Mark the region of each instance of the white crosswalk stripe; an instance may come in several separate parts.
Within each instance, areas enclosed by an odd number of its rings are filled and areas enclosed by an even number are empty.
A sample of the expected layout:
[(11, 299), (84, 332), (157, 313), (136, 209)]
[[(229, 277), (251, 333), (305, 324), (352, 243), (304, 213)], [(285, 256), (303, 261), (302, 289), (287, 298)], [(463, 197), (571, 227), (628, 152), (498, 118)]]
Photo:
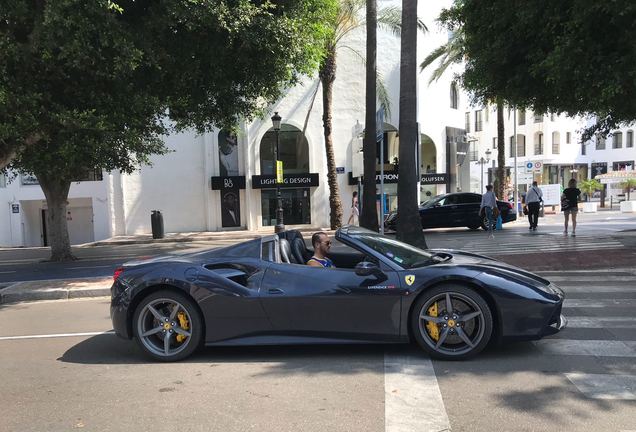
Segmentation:
[(593, 236), (566, 237), (554, 235), (545, 235), (537, 236), (530, 241), (529, 236), (514, 233), (512, 234), (502, 235), (501, 238), (495, 235), (495, 239), (491, 240), (487, 238), (485, 234), (480, 238), (476, 238), (465, 243), (460, 249), (486, 255), (495, 255), (502, 254), (511, 255), (542, 252), (543, 253), (548, 252), (593, 250), (610, 248), (615, 249), (625, 247), (622, 243), (611, 238), (600, 238)]
[[(539, 274), (554, 282), (563, 289), (566, 294), (563, 312), (568, 318), (568, 327), (555, 336), (533, 342), (542, 354), (549, 356), (588, 356), (603, 359), (618, 359), (633, 362), (636, 357), (636, 340), (620, 340), (609, 335), (606, 339), (593, 338), (581, 339), (572, 336), (586, 335), (586, 329), (596, 335), (625, 334), (636, 328), (636, 298), (632, 298), (636, 292), (636, 270), (627, 269), (603, 272), (599, 271), (539, 272)], [(626, 374), (614, 367), (610, 373), (589, 373), (585, 370), (565, 373), (566, 378), (575, 388), (588, 398), (611, 400), (636, 400), (636, 376), (631, 368)], [(597, 330), (607, 330), (604, 334)], [(598, 296), (604, 292), (607, 296)]]

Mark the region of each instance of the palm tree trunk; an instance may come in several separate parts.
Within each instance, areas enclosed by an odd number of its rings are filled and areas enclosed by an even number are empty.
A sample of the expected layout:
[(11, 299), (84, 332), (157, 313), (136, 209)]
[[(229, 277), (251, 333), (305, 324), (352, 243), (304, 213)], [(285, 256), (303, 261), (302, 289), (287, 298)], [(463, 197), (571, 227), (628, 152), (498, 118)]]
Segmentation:
[(366, 51), (366, 93), (365, 133), (363, 147), (364, 168), (362, 210), (360, 217), (360, 225), (374, 231), (378, 231), (378, 217), (376, 205), (376, 119), (376, 72), (377, 42), (377, 7), (376, 0), (367, 0), (366, 17), (367, 42)]
[(51, 251), (50, 261), (68, 261), (77, 259), (72, 254), (68, 232), (67, 217), (67, 200), (71, 182), (55, 176), (51, 176), (36, 172), (35, 174), (46, 197), (48, 210), (47, 221), (47, 232), (49, 236)]
[(335, 80), (336, 72), (336, 54), (335, 47), (330, 47), (319, 71), (319, 75), (323, 89), (323, 127), (328, 171), (327, 173), (329, 189), (330, 217), (330, 225), (331, 229), (338, 229), (342, 224), (343, 210), (338, 186), (332, 134), (332, 112), (333, 84)]
[(504, 195), (505, 181), (505, 140), (504, 117), (504, 104), (499, 98), (496, 103), (497, 109), (497, 146), (498, 150), (497, 161), (497, 172), (496, 170), (497, 186), (495, 192), (498, 199), (503, 199)]
[(397, 239), (421, 248), (427, 248), (419, 214), (417, 198), (417, 190), (419, 183), (417, 176), (417, 167), (415, 155), (417, 151), (417, 90), (416, 86), (417, 74), (417, 0), (403, 0), (402, 7), (401, 59), (400, 64), (400, 98), (399, 102), (400, 116), (399, 130), (400, 136), (399, 153), (398, 206)]

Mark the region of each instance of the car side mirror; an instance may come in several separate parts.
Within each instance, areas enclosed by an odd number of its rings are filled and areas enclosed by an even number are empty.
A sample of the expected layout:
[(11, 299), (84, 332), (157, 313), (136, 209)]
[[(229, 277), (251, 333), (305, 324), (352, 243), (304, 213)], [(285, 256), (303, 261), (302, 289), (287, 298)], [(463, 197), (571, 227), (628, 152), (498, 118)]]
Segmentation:
[(355, 266), (355, 271), (356, 275), (364, 277), (374, 275), (379, 275), (383, 274), (379, 267), (375, 263), (364, 261), (362, 261)]

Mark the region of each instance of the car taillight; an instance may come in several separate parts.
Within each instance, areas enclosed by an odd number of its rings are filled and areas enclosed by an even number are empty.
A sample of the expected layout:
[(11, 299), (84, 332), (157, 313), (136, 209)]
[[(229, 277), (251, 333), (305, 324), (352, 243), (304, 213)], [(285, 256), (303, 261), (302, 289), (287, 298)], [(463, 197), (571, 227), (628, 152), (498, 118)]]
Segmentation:
[(119, 267), (115, 269), (113, 276), (113, 280), (116, 281), (123, 273), (124, 269), (123, 267)]

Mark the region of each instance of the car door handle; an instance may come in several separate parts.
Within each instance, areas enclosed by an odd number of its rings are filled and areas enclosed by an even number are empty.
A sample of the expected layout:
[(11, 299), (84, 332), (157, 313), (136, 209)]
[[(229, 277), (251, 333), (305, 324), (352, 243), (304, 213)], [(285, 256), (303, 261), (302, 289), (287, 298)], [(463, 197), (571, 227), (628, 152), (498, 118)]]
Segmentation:
[(270, 288), (269, 290), (268, 288), (268, 293), (273, 294), (284, 294), (284, 291), (280, 289), (276, 288)]

